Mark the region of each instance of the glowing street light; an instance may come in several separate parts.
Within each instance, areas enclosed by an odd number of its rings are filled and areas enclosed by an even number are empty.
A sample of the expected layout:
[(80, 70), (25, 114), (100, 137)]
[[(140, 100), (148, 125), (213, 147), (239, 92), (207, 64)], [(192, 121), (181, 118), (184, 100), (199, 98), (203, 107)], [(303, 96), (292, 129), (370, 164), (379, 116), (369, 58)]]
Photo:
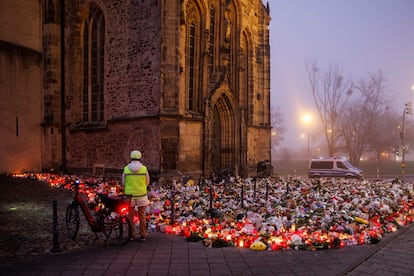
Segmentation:
[[(312, 122), (312, 115), (308, 113), (306, 113), (302, 116), (302, 120), (303, 124), (309, 128), (311, 124)], [(308, 159), (312, 158), (311, 157), (310, 146), (310, 138), (309, 129), (307, 131), (307, 141)]]
[(309, 125), (312, 121), (312, 116), (309, 114), (307, 113), (302, 116), (302, 120), (305, 125)]

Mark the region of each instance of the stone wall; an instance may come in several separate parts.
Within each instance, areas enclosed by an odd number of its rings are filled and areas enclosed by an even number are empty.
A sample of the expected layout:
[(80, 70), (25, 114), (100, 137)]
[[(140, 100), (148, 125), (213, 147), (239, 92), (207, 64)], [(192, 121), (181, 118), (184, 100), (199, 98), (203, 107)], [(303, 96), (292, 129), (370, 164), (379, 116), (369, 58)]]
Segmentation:
[[(160, 24), (159, 20), (160, 6), (159, 1), (96, 1), (105, 16), (106, 42), (105, 53), (105, 120), (104, 125), (97, 127), (78, 127), (76, 123), (80, 122), (82, 106), (81, 97), (81, 76), (77, 73), (80, 66), (82, 56), (79, 47), (79, 22), (78, 13), (73, 13), (68, 20), (68, 41), (67, 70), (69, 78), (67, 97), (68, 109), (66, 110), (68, 127), (67, 134), (67, 162), (70, 169), (87, 168), (91, 171), (95, 165), (104, 165), (106, 169), (114, 170), (122, 168), (129, 160), (130, 150), (137, 149), (143, 153), (143, 161), (152, 170), (159, 170), (160, 162), (160, 143), (159, 124), (160, 96)], [(81, 16), (87, 13), (88, 6), (72, 4), (68, 10), (81, 9)]]
[(23, 1), (7, 1), (7, 5), (2, 3), (0, 11), (0, 116), (0, 173), (8, 172), (37, 171), (42, 170), (42, 160), (41, 156), (42, 146), (41, 140), (42, 132), (41, 126), (42, 118), (42, 80), (41, 25), (41, 6), (39, 1), (21, 0)]
[[(13, 112), (18, 101), (11, 97), (2, 102), (11, 103), (1, 111), (7, 119), (3, 124), (8, 136), (0, 133), (2, 140), (9, 140), (13, 148), (26, 148), (14, 139), (17, 120), (24, 123), (24, 130), (31, 130), (30, 141), (23, 141), (30, 149), (20, 152), (35, 158), (38, 163), (28, 166), (36, 170), (61, 167), (71, 170), (93, 173), (95, 167), (117, 174), (129, 160), (129, 151), (139, 149), (150, 170), (168, 174), (179, 171), (184, 173), (207, 174), (221, 166), (232, 167), (239, 173), (247, 167), (255, 167), (258, 161), (270, 158), (270, 61), (268, 24), (270, 19), (268, 10), (260, 0), (211, 1), (207, 0), (176, 1), (164, 0), (131, 1), (113, 0), (96, 0), (64, 1), (64, 18), (60, 18), (60, 0), (33, 1), (8, 1), (0, 14), (16, 14), (15, 18), (0, 15), (0, 67), (15, 73), (1, 76), (4, 83), (1, 88), (15, 97), (25, 98), (24, 107), (31, 120), (29, 124)], [(82, 37), (83, 19), (96, 9), (100, 10), (105, 20), (104, 61), (104, 119), (99, 122), (83, 122), (83, 60)], [(191, 94), (195, 96), (189, 105), (189, 25), (193, 16), (197, 16), (197, 44), (192, 46), (197, 52), (191, 77), (197, 85), (192, 87)], [(216, 12), (214, 25), (210, 23), (210, 11), (213, 6)], [(210, 158), (212, 148), (225, 157)], [(60, 45), (60, 34), (64, 29), (64, 44)], [(210, 34), (216, 36), (212, 48), (209, 39)], [(16, 152), (8, 152), (12, 157)]]
[(248, 149), (249, 147), (248, 156), (248, 169), (249, 175), (256, 175), (257, 162), (265, 160), (270, 160), (270, 138), (267, 133), (267, 129), (259, 128), (250, 128), (248, 133)]
[(203, 141), (204, 135), (200, 135), (203, 133), (202, 128), (202, 122), (198, 121), (181, 121), (180, 124), (180, 129), (179, 158), (178, 163), (179, 165), (178, 170), (183, 173), (191, 172), (194, 176), (195, 175), (199, 177), (202, 173), (203, 148)]
[(122, 121), (109, 124), (107, 128), (100, 131), (86, 131), (72, 130), (70, 134), (71, 139), (68, 139), (67, 150), (69, 154), (67, 157), (69, 171), (75, 171), (84, 170), (85, 173), (92, 174), (94, 167), (104, 167), (107, 173), (121, 170), (130, 160), (130, 151), (136, 149), (141, 151), (142, 155), (142, 162), (146, 164), (151, 171), (156, 171), (159, 167), (159, 145), (158, 141), (160, 140), (159, 133), (158, 122), (153, 120), (143, 120), (139, 121)]
[(0, 12), (0, 40), (14, 45), (18, 45), (22, 47), (27, 48), (40, 53), (42, 49), (42, 40), (41, 31), (42, 18), (41, 1), (25, 0), (20, 0), (18, 1), (2, 1)]
[(61, 36), (61, 18), (60, 1), (56, 0), (47, 0), (47, 4), (44, 8), (42, 31), (43, 47), (43, 109), (42, 119), (43, 135), (42, 166), (43, 170), (48, 171), (54, 170), (59, 171), (62, 166), (62, 137), (62, 111), (62, 98), (64, 91), (62, 88)]

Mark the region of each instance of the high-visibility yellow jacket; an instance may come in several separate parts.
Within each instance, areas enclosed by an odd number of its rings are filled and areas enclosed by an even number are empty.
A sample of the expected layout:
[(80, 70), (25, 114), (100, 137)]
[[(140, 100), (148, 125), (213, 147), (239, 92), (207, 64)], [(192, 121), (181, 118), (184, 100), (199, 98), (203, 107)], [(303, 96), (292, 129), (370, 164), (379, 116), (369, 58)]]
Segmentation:
[(124, 169), (123, 173), (125, 178), (125, 194), (135, 196), (145, 196), (147, 193), (147, 167), (143, 165), (142, 165), (140, 169), (137, 171), (132, 171), (129, 166), (125, 166)]

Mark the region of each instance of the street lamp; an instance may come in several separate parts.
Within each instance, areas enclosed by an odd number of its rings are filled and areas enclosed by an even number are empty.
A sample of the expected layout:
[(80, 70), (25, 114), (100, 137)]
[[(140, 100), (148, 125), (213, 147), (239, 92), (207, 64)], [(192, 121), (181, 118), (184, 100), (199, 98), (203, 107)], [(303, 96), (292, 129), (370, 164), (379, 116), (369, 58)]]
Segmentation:
[(407, 102), (405, 105), (403, 112), (402, 125), (402, 132), (401, 130), (400, 135), (402, 142), (402, 161), (401, 165), (402, 171), (401, 170), (402, 175), (402, 179), (404, 183), (405, 181), (405, 166), (406, 168), (405, 159), (405, 153), (406, 149), (405, 140), (405, 116), (406, 114), (411, 115), (412, 113), (412, 104), (411, 102)]
[(307, 127), (308, 128), (307, 133), (307, 143), (308, 159), (312, 158), (311, 157), (310, 144), (310, 140), (309, 127), (312, 122), (312, 118), (311, 114), (307, 113), (302, 116), (302, 121)]

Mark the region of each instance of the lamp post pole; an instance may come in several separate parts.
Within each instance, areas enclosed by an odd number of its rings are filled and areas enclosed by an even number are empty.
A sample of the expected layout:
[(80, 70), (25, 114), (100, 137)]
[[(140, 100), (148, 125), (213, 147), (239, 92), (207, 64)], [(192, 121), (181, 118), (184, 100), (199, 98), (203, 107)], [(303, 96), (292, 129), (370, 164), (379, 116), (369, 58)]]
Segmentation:
[(402, 130), (401, 134), (402, 144), (402, 160), (401, 167), (402, 181), (405, 182), (405, 119), (406, 109), (404, 108), (402, 123)]
[(310, 132), (309, 128), (312, 121), (312, 116), (309, 114), (304, 114), (302, 118), (303, 123), (306, 125), (307, 129), (306, 136), (307, 134), (307, 145), (308, 159), (312, 158), (311, 157), (310, 142), (310, 136), (309, 132)]
[(405, 143), (405, 115), (407, 114), (411, 115), (412, 113), (412, 104), (413, 103), (409, 102), (405, 104), (405, 107), (403, 111), (402, 124), (402, 131), (400, 134), (402, 141), (402, 160), (401, 167), (402, 181), (405, 182), (405, 166), (406, 168), (405, 157), (406, 146)]

